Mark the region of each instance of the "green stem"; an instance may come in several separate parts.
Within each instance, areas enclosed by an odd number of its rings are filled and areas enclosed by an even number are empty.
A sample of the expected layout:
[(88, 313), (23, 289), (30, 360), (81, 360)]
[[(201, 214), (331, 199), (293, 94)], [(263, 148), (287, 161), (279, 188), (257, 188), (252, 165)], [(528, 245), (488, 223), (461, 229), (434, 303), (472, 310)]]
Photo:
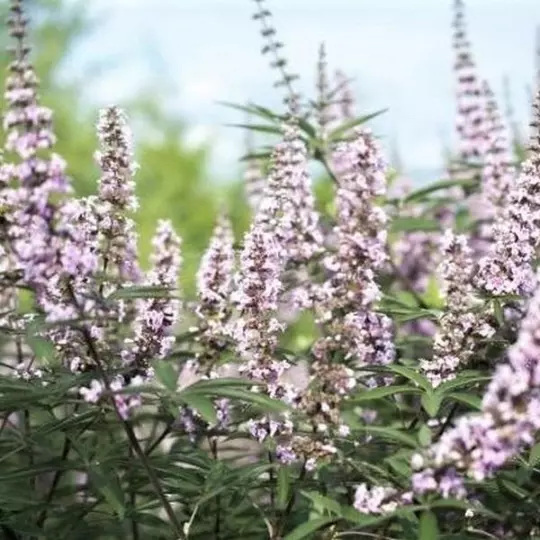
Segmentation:
[[(86, 345), (109, 394), (109, 398), (116, 415), (122, 426), (128, 438), (129, 443), (140, 461), (147, 474), (149, 480), (168, 517), (177, 536), (175, 540), (185, 540), (185, 536), (181, 525), (175, 513), (162, 488), (158, 477), (150, 465), (146, 455), (140, 444), (132, 427), (123, 417), (119, 410), (111, 390), (110, 380), (102, 363), (98, 352), (88, 329), (84, 326), (80, 326), (79, 328), (85, 341)], [(80, 315), (84, 316), (74, 294), (70, 284), (68, 289), (72, 300)]]
[[(139, 442), (132, 427), (123, 417), (119, 410), (113, 395), (110, 395), (110, 400), (117, 417), (122, 425), (132, 448), (139, 459), (143, 467), (154, 490), (170, 520), (174, 530), (177, 535), (177, 540), (185, 540), (185, 536), (181, 525), (175, 513), (162, 488), (158, 477), (150, 465), (146, 455)], [(110, 392), (110, 381), (102, 364), (92, 339), (88, 331), (85, 327), (80, 327), (90, 353), (107, 388)]]

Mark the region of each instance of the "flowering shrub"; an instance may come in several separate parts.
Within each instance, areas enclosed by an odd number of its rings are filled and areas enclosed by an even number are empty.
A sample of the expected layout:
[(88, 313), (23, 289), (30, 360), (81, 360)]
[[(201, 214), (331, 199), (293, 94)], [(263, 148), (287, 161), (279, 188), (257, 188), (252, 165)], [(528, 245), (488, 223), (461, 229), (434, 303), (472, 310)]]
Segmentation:
[[(182, 262), (182, 241), (168, 221), (157, 222), (149, 271), (141, 270), (134, 223), (136, 171), (127, 116), (115, 106), (101, 111), (97, 125), (99, 178), (94, 196), (78, 197), (72, 191), (64, 160), (56, 154), (51, 111), (39, 103), (39, 81), (30, 62), (22, 0), (11, 0), (8, 25), (13, 47), (5, 98), (5, 146), (0, 169), (1, 226), (2, 370), (0, 374), (0, 533), (5, 539), (260, 539), (283, 540), (357, 538), (437, 540), (540, 538), (538, 471), (540, 452), (540, 292), (537, 287), (536, 262), (540, 239), (538, 186), (540, 182), (540, 93), (535, 100), (531, 139), (525, 161), (519, 164), (492, 91), (479, 77), (466, 32), (462, 1), (454, 2), (458, 149), (444, 180), (414, 191), (391, 169), (374, 134), (363, 126), (373, 115), (357, 117), (348, 79), (339, 70), (332, 84), (323, 47), (320, 52), (315, 99), (307, 100), (297, 92), (263, 0), (256, 1), (265, 47), (285, 91), (284, 114), (252, 104), (239, 108), (260, 119), (249, 129), (277, 134), (280, 140), (269, 152), (252, 150), (246, 157), (246, 194), (254, 215), (245, 237), (235, 239), (227, 211), (220, 214), (198, 272), (196, 299), (183, 298), (178, 278)], [(333, 202), (321, 209), (310, 174), (313, 160), (321, 166), (334, 189)]]

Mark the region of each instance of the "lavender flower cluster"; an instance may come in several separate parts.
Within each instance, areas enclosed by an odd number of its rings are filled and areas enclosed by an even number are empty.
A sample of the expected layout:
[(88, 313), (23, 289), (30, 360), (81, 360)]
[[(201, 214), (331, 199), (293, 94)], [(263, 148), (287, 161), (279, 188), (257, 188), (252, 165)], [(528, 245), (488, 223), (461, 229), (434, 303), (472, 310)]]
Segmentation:
[[(15, 46), (6, 85), (5, 146), (0, 166), (1, 231), (0, 270), (8, 279), (1, 293), (0, 326), (23, 333), (38, 319), (45, 322), (39, 336), (51, 342), (62, 369), (75, 376), (86, 375), (76, 394), (88, 407), (111, 407), (125, 426), (142, 409), (147, 385), (158, 388), (157, 361), (176, 370), (175, 357), (187, 358), (177, 380), (167, 385), (167, 399), (182, 398), (187, 372), (208, 384), (234, 373), (260, 402), (276, 404), (275, 410), (248, 409), (231, 398), (210, 396), (216, 419), (213, 423), (192, 404), (175, 408), (174, 427), (197, 445), (199, 434), (206, 434), (217, 460), (217, 432), (250, 438), (265, 448), (272, 465), (295, 466), (316, 476), (328, 464), (351, 464), (351, 452), (370, 456), (372, 435), (359, 435), (368, 423), (383, 431), (389, 407), (375, 411), (355, 406), (355, 399), (368, 401), (378, 392), (403, 414), (429, 408), (423, 399), (415, 400), (420, 389), (434, 398), (467, 367), (478, 367), (486, 358), (485, 350), (513, 341), (513, 325), (520, 324), (517, 338), (497, 364), (478, 413), (425, 422), (423, 450), (411, 458), (413, 473), (411, 486), (360, 483), (349, 500), (363, 514), (388, 514), (429, 494), (463, 498), (469, 495), (467, 481), (484, 481), (535, 442), (540, 426), (540, 292), (535, 268), (540, 240), (540, 91), (536, 98), (529, 154), (518, 173), (514, 165), (508, 136), (493, 93), (478, 74), (466, 33), (462, 0), (455, 0), (455, 41), (459, 143), (457, 161), (448, 168), (451, 181), (472, 188), (472, 195), (458, 188), (445, 193), (459, 199), (457, 211), (448, 201), (427, 209), (420, 201), (406, 208), (407, 195), (393, 205), (388, 193), (390, 169), (375, 135), (365, 127), (348, 128), (355, 107), (347, 80), (341, 72), (333, 89), (328, 74), (325, 48), (321, 48), (317, 80), (318, 98), (306, 115), (282, 62), (283, 85), (290, 88), (288, 115), (278, 117), (280, 136), (271, 153), (268, 166), (249, 159), (244, 186), (253, 218), (237, 250), (232, 222), (224, 211), (218, 218), (197, 274), (195, 302), (182, 299), (179, 275), (183, 264), (182, 241), (168, 220), (158, 221), (147, 272), (140, 260), (134, 214), (137, 210), (134, 154), (126, 114), (114, 105), (101, 111), (97, 125), (99, 178), (95, 195), (75, 197), (64, 160), (54, 153), (53, 113), (38, 103), (38, 80), (29, 58), (21, 0), (11, 0), (9, 26)], [(327, 216), (318, 210), (310, 158), (320, 159), (334, 185), (334, 199)], [(434, 218), (435, 230), (393, 230), (395, 216), (421, 221), (426, 214)], [(43, 376), (53, 366), (32, 367), (32, 361), (14, 366), (14, 377), (25, 380)], [(306, 319), (313, 325), (303, 346), (288, 343), (286, 334)], [(18, 288), (31, 291), (34, 313), (19, 315)], [(398, 375), (416, 382), (412, 399), (393, 395), (404, 387), (393, 383)], [(522, 307), (529, 301), (525, 319), (507, 317), (503, 308)], [(427, 346), (412, 359), (405, 355), (414, 348), (419, 333)], [(435, 284), (441, 305), (431, 306), (427, 289)], [(467, 223), (458, 222), (458, 213), (468, 208)], [(423, 331), (409, 323), (420, 315)], [(183, 341), (176, 338), (181, 326), (188, 328)], [(264, 22), (269, 14), (260, 7), (257, 17)], [(391, 425), (389, 433), (411, 440)], [(292, 375), (303, 366), (303, 381)], [(333, 139), (336, 128), (347, 136)], [(279, 48), (272, 38), (270, 51)]]

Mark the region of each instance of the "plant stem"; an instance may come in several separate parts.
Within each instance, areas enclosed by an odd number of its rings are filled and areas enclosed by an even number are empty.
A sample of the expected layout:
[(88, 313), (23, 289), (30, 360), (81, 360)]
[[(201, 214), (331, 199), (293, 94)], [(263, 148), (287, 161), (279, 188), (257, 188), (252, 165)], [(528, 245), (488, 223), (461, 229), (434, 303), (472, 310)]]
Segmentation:
[[(214, 532), (215, 536), (215, 540), (219, 540), (220, 536), (221, 522), (221, 496), (219, 493), (216, 497), (216, 510)], [(214, 438), (209, 438), (209, 442), (213, 458), (217, 463), (218, 459), (218, 454), (217, 437), (212, 437)]]
[[(147, 460), (147, 456), (142, 448), (132, 427), (123, 417), (119, 410), (113, 395), (111, 393), (110, 401), (117, 416), (124, 429), (133, 450), (139, 459), (147, 474), (149, 480), (166, 513), (177, 536), (176, 540), (185, 540), (182, 527), (175, 514), (161, 486), (159, 479)], [(94, 361), (106, 388), (110, 391), (110, 382), (99, 356), (91, 336), (87, 328), (83, 326), (80, 328), (91, 356)]]
[[(132, 477), (130, 484), (130, 502), (132, 515), (131, 519), (132, 539), (135, 540), (139, 540), (140, 538), (139, 532), (138, 525), (135, 513), (137, 495)], [(130, 458), (133, 458), (133, 451), (130, 446)]]
[[(282, 538), (286, 524), (287, 519), (292, 511), (297, 497), (297, 492), (294, 490), (290, 497), (286, 507), (283, 512), (280, 519), (277, 530), (278, 530), (278, 538)], [(306, 468), (306, 462), (304, 461), (300, 472), (298, 476), (297, 483), (300, 483), (305, 477), (307, 471)]]
[[(185, 540), (185, 536), (181, 525), (165, 493), (162, 488), (158, 477), (150, 465), (146, 455), (140, 444), (134, 431), (130, 423), (125, 420), (119, 410), (113, 393), (111, 393), (111, 388), (109, 378), (103, 365), (91, 335), (87, 328), (84, 325), (79, 327), (88, 349), (89, 353), (92, 358), (109, 394), (109, 398), (116, 415), (122, 426), (128, 438), (130, 445), (140, 461), (147, 474), (149, 480), (168, 517), (177, 536), (174, 540)], [(75, 295), (70, 285), (68, 289), (74, 305), (79, 312), (79, 316), (84, 316), (78, 303)]]

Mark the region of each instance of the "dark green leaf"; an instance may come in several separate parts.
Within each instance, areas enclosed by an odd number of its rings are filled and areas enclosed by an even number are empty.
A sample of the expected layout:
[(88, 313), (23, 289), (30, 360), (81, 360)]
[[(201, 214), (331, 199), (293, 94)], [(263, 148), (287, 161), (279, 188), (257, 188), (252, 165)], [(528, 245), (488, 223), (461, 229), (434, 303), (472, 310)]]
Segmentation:
[(409, 386), (403, 385), (397, 386), (388, 386), (362, 390), (357, 394), (352, 396), (347, 402), (353, 404), (380, 399), (389, 396), (396, 394), (415, 393), (419, 393), (420, 389)]
[(414, 437), (404, 432), (394, 428), (378, 426), (359, 426), (354, 429), (357, 431), (368, 433), (368, 434), (395, 442), (405, 444), (413, 448), (417, 448), (417, 443)]
[(447, 397), (454, 400), (466, 404), (474, 409), (481, 410), (482, 399), (478, 396), (473, 394), (467, 393), (451, 393), (447, 395)]
[(280, 510), (281, 509), (285, 508), (289, 499), (290, 483), (290, 472), (287, 466), (281, 466), (278, 468), (277, 481), (277, 499)]
[(187, 405), (198, 412), (206, 422), (214, 426), (217, 421), (216, 412), (213, 401), (204, 395), (186, 392), (181, 392), (179, 395), (179, 399)]
[(336, 501), (320, 494), (315, 492), (300, 491), (301, 495), (307, 498), (312, 501), (316, 510), (320, 512), (323, 510), (330, 512), (338, 516), (342, 516), (342, 508), (340, 504)]
[(432, 391), (427, 391), (422, 395), (421, 402), (422, 406), (428, 415), (432, 418), (436, 417), (438, 413), (441, 404), (442, 398), (439, 394)]
[(426, 511), (422, 513), (420, 520), (418, 540), (439, 540), (439, 530), (438, 525), (437, 518), (434, 513), (429, 511)]
[(153, 367), (157, 378), (168, 390), (173, 391), (177, 390), (178, 382), (178, 374), (173, 365), (170, 361), (162, 360), (154, 362)]
[(319, 518), (312, 519), (302, 524), (297, 527), (282, 540), (301, 540), (307, 538), (312, 538), (311, 534), (323, 528), (336, 522), (338, 520), (333, 517), (321, 517)]

